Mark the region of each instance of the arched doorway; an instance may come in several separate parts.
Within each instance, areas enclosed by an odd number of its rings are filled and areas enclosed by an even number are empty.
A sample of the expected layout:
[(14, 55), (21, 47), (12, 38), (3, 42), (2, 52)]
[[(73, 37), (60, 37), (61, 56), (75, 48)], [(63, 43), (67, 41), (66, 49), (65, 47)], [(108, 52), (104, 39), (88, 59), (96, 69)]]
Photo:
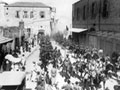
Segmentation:
[(45, 30), (42, 29), (38, 31), (37, 37), (37, 41), (39, 44), (39, 41), (41, 37), (41, 36), (45, 35)]

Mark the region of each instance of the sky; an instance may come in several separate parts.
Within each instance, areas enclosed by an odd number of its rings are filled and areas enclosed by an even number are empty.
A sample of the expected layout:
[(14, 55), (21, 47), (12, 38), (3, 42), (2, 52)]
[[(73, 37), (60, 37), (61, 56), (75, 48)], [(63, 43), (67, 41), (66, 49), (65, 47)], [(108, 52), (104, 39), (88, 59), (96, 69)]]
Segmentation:
[[(52, 7), (55, 7), (56, 9), (56, 18), (58, 18), (59, 22), (64, 25), (67, 24), (65, 25), (71, 26), (72, 20), (72, 4), (80, 0), (0, 0), (1, 1), (9, 3), (8, 4), (16, 2), (41, 2)], [(62, 27), (62, 25), (59, 26)]]

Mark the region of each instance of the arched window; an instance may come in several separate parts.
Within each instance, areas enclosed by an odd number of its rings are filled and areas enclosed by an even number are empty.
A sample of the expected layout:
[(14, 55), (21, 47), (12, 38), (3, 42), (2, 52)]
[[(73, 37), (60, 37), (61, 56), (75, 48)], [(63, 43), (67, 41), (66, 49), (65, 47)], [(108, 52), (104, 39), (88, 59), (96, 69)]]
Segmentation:
[(96, 16), (96, 2), (93, 2), (91, 8), (91, 18), (95, 18)]
[(95, 3), (92, 3), (92, 8), (91, 12), (92, 10), (92, 15), (94, 15), (95, 7)]
[(108, 0), (103, 0), (103, 4), (102, 17), (104, 18), (108, 17), (109, 13), (108, 9), (109, 5), (109, 4)]
[(28, 18), (28, 13), (29, 12), (25, 11), (24, 12), (23, 18)]
[(77, 9), (77, 20), (79, 20), (79, 16), (80, 12), (78, 11), (80, 11), (78, 7)]
[(46, 12), (42, 11), (40, 13), (40, 18), (45, 18), (45, 13)]
[(16, 11), (16, 18), (20, 18), (20, 11)]
[(83, 20), (87, 19), (86, 18), (86, 6), (84, 4), (83, 11)]
[(30, 14), (30, 18), (33, 18), (34, 16), (33, 11), (31, 11)]

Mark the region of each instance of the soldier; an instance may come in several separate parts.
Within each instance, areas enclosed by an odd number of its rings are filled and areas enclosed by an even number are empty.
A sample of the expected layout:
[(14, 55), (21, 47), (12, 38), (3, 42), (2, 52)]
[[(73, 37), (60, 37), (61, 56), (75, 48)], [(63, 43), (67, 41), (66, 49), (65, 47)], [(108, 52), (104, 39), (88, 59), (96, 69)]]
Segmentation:
[(65, 67), (66, 73), (68, 71), (71, 64), (70, 59), (68, 54), (67, 54), (65, 59), (63, 63)]

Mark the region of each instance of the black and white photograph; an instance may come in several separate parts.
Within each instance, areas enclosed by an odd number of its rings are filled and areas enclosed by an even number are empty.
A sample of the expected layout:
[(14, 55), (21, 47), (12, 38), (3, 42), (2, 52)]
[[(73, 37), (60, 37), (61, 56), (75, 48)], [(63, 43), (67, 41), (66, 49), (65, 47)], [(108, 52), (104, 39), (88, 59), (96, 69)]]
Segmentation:
[(120, 0), (0, 0), (0, 90), (120, 90)]

